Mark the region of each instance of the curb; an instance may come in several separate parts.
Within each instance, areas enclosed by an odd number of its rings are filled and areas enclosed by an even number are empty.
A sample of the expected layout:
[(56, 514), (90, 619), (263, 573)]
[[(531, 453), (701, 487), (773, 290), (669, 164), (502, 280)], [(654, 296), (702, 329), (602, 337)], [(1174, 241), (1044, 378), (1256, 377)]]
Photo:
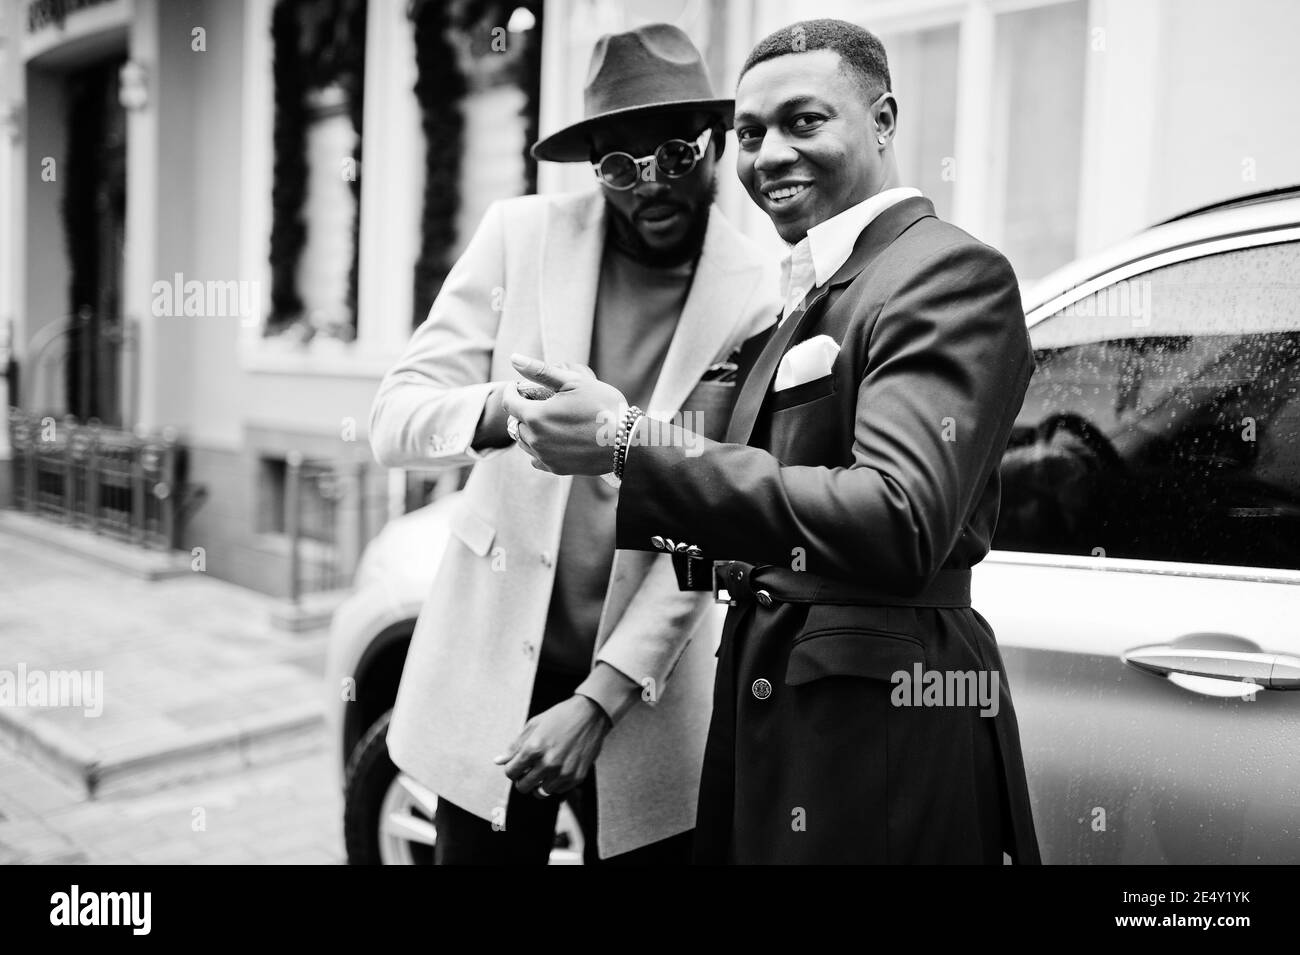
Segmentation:
[(79, 739), (18, 711), (0, 708), (0, 740), (32, 762), (82, 790), (88, 798), (111, 794), (138, 794), (315, 752), (325, 744), (323, 707), (312, 702), (237, 720), (230, 720), (152, 743), (124, 745), (96, 753)]
[(51, 520), (34, 517), (24, 512), (0, 509), (0, 531), (31, 541), (50, 546), (146, 580), (159, 580), (191, 573), (191, 559), (189, 553), (174, 550), (166, 551), (145, 549), (83, 528), (73, 527)]

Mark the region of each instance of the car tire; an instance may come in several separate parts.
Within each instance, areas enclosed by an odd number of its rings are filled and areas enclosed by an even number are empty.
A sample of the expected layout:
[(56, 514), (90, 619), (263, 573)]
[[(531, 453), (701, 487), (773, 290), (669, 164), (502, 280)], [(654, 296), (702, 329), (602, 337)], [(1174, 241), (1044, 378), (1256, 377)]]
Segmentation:
[[(352, 751), (345, 773), (344, 814), (344, 839), (348, 863), (352, 865), (377, 865), (398, 861), (384, 856), (382, 827), (394, 792), (399, 786), (399, 770), (388, 755), (386, 737), (393, 711), (389, 710), (379, 717), (365, 732)], [(415, 864), (433, 864), (433, 847), (430, 843), (410, 842), (409, 857), (399, 860)], [(431, 830), (432, 817), (426, 820)], [(414, 816), (417, 823), (425, 821)]]

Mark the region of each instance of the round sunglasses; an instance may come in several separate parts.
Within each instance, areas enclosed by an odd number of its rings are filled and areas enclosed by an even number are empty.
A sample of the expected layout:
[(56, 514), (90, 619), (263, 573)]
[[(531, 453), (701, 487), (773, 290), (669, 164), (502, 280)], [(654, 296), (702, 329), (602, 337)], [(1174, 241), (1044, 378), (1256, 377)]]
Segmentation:
[(653, 154), (637, 158), (626, 152), (618, 151), (610, 152), (591, 164), (598, 179), (605, 185), (619, 191), (631, 189), (640, 181), (654, 181), (657, 172), (670, 179), (682, 178), (691, 172), (702, 157), (711, 139), (712, 128), (706, 128), (693, 142), (680, 139), (671, 139), (658, 146)]

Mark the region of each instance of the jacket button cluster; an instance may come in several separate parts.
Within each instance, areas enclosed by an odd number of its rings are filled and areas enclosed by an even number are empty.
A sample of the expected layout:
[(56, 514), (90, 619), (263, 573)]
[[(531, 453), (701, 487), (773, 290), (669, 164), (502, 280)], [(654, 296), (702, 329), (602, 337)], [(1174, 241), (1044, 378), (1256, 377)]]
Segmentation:
[(678, 553), (693, 557), (703, 557), (703, 551), (694, 545), (690, 545), (685, 542), (676, 542), (671, 539), (656, 535), (651, 537), (650, 541), (654, 549), (671, 553)]

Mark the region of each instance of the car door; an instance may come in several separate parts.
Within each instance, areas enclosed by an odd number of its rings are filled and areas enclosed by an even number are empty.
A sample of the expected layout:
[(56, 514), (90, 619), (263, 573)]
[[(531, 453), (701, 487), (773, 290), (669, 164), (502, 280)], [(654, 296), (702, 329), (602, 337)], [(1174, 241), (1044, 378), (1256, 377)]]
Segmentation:
[(1038, 365), (1003, 464), (1003, 507), (993, 551), (976, 572), (974, 600), (998, 634), (1017, 711), (1043, 860), (1052, 863), (1300, 863), (1300, 692), (1288, 692), (1300, 679), (1300, 244), (1292, 229), (1223, 239), (1161, 253), (1056, 298), (1047, 317), (1030, 325)]

